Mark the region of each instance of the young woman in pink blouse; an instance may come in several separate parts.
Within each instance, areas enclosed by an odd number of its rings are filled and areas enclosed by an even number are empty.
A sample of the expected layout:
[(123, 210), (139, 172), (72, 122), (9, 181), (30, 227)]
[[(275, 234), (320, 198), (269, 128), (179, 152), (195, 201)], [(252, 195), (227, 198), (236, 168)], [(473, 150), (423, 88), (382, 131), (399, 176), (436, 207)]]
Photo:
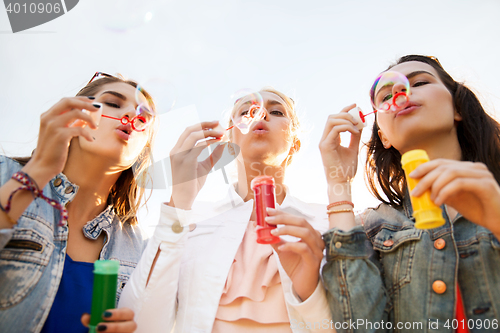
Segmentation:
[[(262, 97), (263, 118), (251, 124), (247, 135), (235, 127), (229, 131), (230, 144), (218, 146), (206, 160), (198, 163), (198, 157), (207, 144), (220, 142), (224, 134), (217, 122), (205, 122), (186, 129), (171, 152), (172, 173), (174, 185), (170, 201), (162, 206), (160, 222), (137, 268), (123, 292), (119, 305), (133, 308), (139, 332), (214, 332), (310, 332), (331, 330), (330, 315), (319, 273), (324, 247), (321, 235), (329, 227), (324, 205), (305, 203), (294, 197), (284, 184), (285, 170), (300, 147), (300, 141), (297, 136), (299, 125), (293, 100), (275, 89), (263, 89), (259, 93)], [(281, 225), (272, 233), (283, 240), (278, 244), (266, 245), (256, 243), (254, 194), (251, 188), (251, 180), (260, 175), (272, 176), (275, 181), (277, 210), (269, 210), (268, 223)], [(220, 158), (225, 147), (236, 157), (238, 181), (230, 187), (226, 198), (216, 203), (196, 203), (195, 199), (205, 182), (208, 173)], [(232, 114), (235, 121), (248, 114), (252, 98), (250, 94), (235, 102)]]

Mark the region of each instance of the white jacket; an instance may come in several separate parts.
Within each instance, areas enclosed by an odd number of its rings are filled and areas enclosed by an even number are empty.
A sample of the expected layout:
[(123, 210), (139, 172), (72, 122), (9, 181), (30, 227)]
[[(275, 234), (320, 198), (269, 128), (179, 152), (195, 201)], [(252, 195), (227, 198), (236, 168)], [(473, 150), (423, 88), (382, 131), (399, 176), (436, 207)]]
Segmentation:
[[(253, 209), (253, 200), (244, 202), (231, 185), (227, 197), (217, 203), (199, 203), (191, 211), (179, 210), (162, 203), (160, 221), (137, 266), (121, 295), (119, 307), (127, 307), (134, 310), (139, 332), (153, 333), (158, 332), (211, 332), (222, 293), (229, 271), (242, 240)], [(320, 281), (314, 293), (303, 303), (296, 297), (292, 289), (292, 283), (279, 262), (279, 257), (276, 255), (282, 285), (291, 326), (293, 332), (335, 331), (321, 328), (331, 327), (331, 316), (324, 289)], [(322, 233), (328, 229), (328, 221), (324, 205), (305, 203), (290, 195), (288, 190), (287, 195), (279, 208), (283, 211), (304, 217), (316, 229)], [(146, 285), (152, 263), (159, 247), (161, 251), (148, 284)], [(317, 329), (307, 329), (313, 325)]]

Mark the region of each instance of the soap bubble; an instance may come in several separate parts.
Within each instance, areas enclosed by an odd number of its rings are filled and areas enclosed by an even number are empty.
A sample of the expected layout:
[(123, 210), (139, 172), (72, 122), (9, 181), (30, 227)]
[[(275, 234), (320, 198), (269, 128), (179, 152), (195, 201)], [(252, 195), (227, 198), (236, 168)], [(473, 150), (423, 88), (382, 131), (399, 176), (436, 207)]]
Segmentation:
[(135, 93), (136, 102), (140, 104), (144, 102), (144, 97), (141, 91), (144, 90), (148, 92), (151, 95), (152, 99), (147, 101), (150, 105), (153, 101), (156, 110), (156, 114), (163, 114), (168, 112), (172, 110), (176, 102), (177, 95), (176, 93), (176, 89), (172, 82), (169, 81), (160, 77), (156, 77), (145, 80), (137, 85)]
[(371, 102), (374, 108), (377, 112), (396, 112), (404, 108), (409, 104), (410, 88), (409, 82), (405, 75), (395, 71), (388, 71), (381, 74), (375, 81), (370, 91)]
[(263, 100), (262, 95), (258, 92), (253, 91), (249, 89), (242, 89), (233, 94), (231, 98), (234, 102), (234, 106), (235, 108), (231, 114), (232, 126), (238, 128), (242, 134), (247, 134), (250, 128), (253, 123), (262, 119), (265, 117), (265, 110), (263, 106)]

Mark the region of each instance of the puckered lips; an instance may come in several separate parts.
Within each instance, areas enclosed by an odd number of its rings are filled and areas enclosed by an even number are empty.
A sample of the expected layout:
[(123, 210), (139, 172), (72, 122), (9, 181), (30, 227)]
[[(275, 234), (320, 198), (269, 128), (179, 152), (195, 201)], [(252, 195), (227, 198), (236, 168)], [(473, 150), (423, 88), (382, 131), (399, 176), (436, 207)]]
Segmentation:
[(267, 133), (269, 132), (269, 128), (266, 123), (262, 121), (258, 121), (258, 122), (254, 124), (251, 128), (251, 132), (254, 134), (258, 135), (262, 135)]
[(126, 125), (121, 125), (116, 128), (115, 131), (120, 138), (126, 141), (128, 141), (131, 135), (132, 131), (133, 131), (130, 123)]
[(396, 113), (395, 117), (406, 115), (414, 111), (420, 107), (422, 105), (412, 102), (410, 102), (405, 108), (400, 111)]

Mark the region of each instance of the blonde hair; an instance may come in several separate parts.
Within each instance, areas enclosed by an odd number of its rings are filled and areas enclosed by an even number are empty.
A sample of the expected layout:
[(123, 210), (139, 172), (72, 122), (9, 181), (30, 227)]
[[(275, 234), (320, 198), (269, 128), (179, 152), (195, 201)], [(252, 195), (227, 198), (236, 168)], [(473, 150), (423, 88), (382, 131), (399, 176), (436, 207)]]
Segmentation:
[[(279, 97), (283, 100), (285, 104), (284, 106), (290, 118), (290, 126), (288, 130), (292, 144), (297, 145), (297, 147), (294, 152), (288, 155), (286, 164), (287, 166), (291, 163), (293, 154), (299, 151), (300, 147), (300, 141), (298, 135), (300, 127), (300, 123), (297, 114), (296, 110), (295, 101), (289, 97), (285, 94), (279, 91), (272, 87), (264, 87), (257, 92), (259, 93), (266, 92), (271, 93)], [(241, 106), (244, 102), (244, 96), (236, 100), (230, 114), (233, 116)], [(229, 117), (229, 127), (233, 126), (232, 117)], [(232, 130), (230, 130), (228, 134), (230, 141), (232, 141)]]

